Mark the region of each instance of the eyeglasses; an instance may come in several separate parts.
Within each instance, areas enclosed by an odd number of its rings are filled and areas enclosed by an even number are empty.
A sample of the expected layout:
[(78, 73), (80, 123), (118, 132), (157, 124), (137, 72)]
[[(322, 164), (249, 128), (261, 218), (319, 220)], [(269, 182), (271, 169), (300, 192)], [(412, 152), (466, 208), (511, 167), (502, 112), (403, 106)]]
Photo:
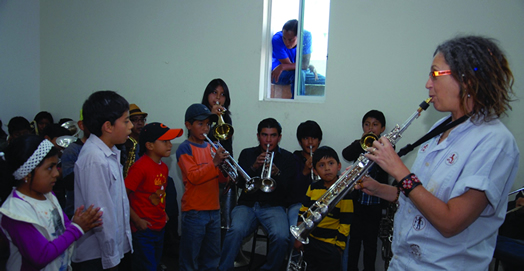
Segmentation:
[(431, 71), (429, 74), (430, 78), (433, 80), (440, 76), (447, 75), (452, 75), (451, 70), (442, 70), (440, 71)]
[(130, 121), (134, 123), (142, 122), (144, 123), (148, 120), (145, 118), (130, 118)]

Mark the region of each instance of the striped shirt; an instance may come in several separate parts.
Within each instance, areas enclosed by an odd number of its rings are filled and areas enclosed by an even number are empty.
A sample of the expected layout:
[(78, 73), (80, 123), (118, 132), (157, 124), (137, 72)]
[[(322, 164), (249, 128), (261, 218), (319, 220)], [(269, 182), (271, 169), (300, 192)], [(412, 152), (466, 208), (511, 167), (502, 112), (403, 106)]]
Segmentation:
[[(349, 192), (342, 200), (338, 202), (334, 208), (327, 215), (317, 226), (311, 233), (310, 236), (324, 242), (332, 244), (337, 246), (344, 250), (346, 246), (346, 243), (349, 232), (354, 210), (353, 207), (353, 202), (349, 197)], [(324, 185), (324, 181), (322, 180), (310, 185), (307, 191), (298, 215), (304, 214), (312, 204), (324, 194), (327, 190)]]

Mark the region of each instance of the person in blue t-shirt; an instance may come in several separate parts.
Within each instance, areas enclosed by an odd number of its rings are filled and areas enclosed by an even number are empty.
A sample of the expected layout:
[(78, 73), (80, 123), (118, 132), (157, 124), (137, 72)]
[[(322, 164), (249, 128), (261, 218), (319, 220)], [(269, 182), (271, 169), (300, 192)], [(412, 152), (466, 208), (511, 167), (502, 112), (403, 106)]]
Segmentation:
[[(298, 25), (298, 21), (294, 19), (286, 22), (281, 31), (275, 33), (272, 39), (272, 66), (271, 81), (273, 84), (286, 85), (291, 84), (292, 93), (292, 97), (294, 97), (294, 87), (296, 63), (296, 49), (298, 41), (297, 37)], [(312, 37), (310, 32), (305, 29), (303, 35), (301, 73), (303, 79), (301, 83), (300, 90), (301, 95), (305, 95), (305, 84), (325, 84), (325, 77), (317, 73), (313, 65), (310, 65)]]

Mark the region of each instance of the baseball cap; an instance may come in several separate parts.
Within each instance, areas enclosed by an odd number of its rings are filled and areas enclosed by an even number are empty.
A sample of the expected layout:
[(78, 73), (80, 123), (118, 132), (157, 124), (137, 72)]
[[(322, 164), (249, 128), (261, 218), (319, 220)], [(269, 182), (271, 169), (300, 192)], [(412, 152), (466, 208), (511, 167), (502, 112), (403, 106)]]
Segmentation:
[(135, 104), (130, 104), (129, 109), (129, 116), (132, 117), (130, 116), (140, 115), (144, 115), (144, 117), (147, 117), (148, 114), (144, 112), (142, 112), (140, 108)]
[(210, 111), (208, 107), (202, 104), (195, 103), (190, 106), (186, 111), (185, 116), (185, 121), (196, 120), (204, 120), (208, 118), (209, 118), (211, 122), (215, 122), (218, 120), (218, 116)]
[(141, 131), (139, 137), (139, 143), (144, 144), (147, 142), (153, 142), (157, 140), (171, 140), (175, 138), (180, 137), (183, 133), (183, 129), (171, 129), (165, 125), (157, 122), (153, 122), (146, 125)]

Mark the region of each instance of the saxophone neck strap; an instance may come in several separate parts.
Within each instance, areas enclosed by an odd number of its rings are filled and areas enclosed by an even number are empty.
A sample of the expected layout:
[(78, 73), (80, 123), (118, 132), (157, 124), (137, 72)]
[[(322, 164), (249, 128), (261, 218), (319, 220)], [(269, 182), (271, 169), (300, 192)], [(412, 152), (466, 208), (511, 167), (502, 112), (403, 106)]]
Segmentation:
[(401, 157), (412, 151), (413, 149), (417, 147), (421, 144), (438, 135), (462, 123), (470, 117), (467, 115), (465, 115), (460, 118), (452, 122), (451, 121), (451, 116), (439, 125), (418, 140), (414, 143), (413, 144), (409, 144), (402, 148), (398, 153), (399, 157)]

